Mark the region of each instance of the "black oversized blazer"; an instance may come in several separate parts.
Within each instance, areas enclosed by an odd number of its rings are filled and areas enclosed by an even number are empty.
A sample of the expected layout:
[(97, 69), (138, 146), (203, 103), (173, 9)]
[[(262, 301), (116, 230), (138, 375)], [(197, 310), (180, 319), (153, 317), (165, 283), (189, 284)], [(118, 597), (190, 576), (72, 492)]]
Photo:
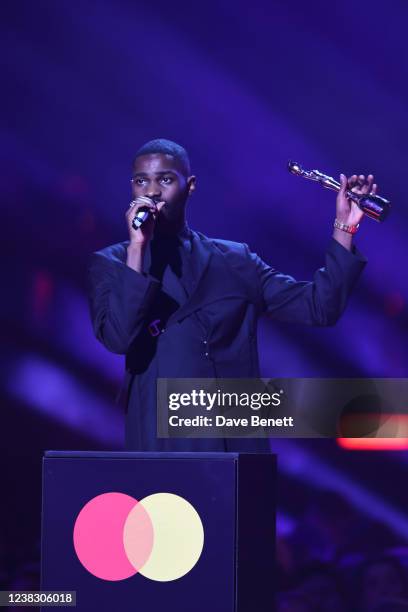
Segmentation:
[(115, 244), (93, 254), (89, 266), (91, 316), (96, 337), (112, 352), (126, 355), (126, 448), (130, 450), (214, 450), (267, 450), (267, 443), (263, 440), (248, 441), (215, 439), (158, 439), (156, 435), (156, 378), (249, 378), (259, 376), (257, 341), (257, 320), (264, 313), (275, 319), (322, 326), (334, 324), (344, 310), (348, 296), (366, 261), (355, 249), (351, 252), (332, 239), (326, 252), (325, 266), (317, 271), (312, 282), (301, 282), (279, 272), (265, 263), (244, 244), (210, 238), (193, 231), (194, 247), (198, 253), (193, 290), (187, 302), (180, 306), (173, 298), (172, 282), (180, 282), (169, 272), (160, 282), (149, 275), (150, 253), (148, 249), (144, 263), (144, 274), (137, 273), (125, 264), (128, 242)]

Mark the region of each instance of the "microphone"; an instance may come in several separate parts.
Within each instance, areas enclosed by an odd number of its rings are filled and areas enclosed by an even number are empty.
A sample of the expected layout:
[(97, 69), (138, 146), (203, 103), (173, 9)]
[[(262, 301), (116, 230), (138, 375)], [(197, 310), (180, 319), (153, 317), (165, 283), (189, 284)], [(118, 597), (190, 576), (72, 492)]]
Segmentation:
[[(140, 228), (147, 220), (151, 215), (151, 210), (147, 207), (141, 207), (137, 212), (132, 222), (132, 227), (136, 230)], [(158, 203), (162, 202), (162, 200), (154, 198), (155, 197), (143, 196), (152, 201), (157, 205)], [(135, 199), (132, 204), (136, 202)]]
[(132, 227), (136, 230), (140, 228), (142, 224), (146, 222), (150, 215), (150, 210), (146, 207), (141, 207), (137, 212), (132, 222)]

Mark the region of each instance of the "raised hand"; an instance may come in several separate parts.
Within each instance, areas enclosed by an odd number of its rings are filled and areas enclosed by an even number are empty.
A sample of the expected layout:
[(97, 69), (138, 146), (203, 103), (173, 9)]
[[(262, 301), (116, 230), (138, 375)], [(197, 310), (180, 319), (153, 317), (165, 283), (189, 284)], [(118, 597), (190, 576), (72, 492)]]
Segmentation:
[(341, 174), (340, 179), (341, 188), (337, 195), (336, 206), (336, 217), (339, 221), (348, 225), (357, 225), (361, 220), (364, 214), (354, 201), (346, 197), (346, 190), (350, 190), (355, 193), (360, 194), (375, 194), (377, 191), (377, 184), (374, 183), (374, 176), (370, 174), (366, 177), (365, 175), (353, 175), (348, 178), (345, 175)]
[[(159, 213), (165, 202), (161, 201), (156, 204), (153, 199), (147, 196), (139, 196), (129, 204), (130, 205), (125, 214), (129, 233), (130, 243), (135, 244), (143, 245), (147, 244), (152, 237), (156, 220)], [(151, 214), (139, 229), (135, 229), (132, 224), (139, 209), (145, 209), (149, 210)]]

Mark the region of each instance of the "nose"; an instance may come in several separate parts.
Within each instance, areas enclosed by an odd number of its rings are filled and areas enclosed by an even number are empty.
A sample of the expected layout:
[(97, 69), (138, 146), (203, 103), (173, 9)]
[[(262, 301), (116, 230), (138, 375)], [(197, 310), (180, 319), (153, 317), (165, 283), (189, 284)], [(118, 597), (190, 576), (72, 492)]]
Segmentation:
[(160, 187), (157, 185), (155, 186), (149, 186), (145, 194), (145, 195), (153, 200), (160, 200), (161, 196), (161, 191)]

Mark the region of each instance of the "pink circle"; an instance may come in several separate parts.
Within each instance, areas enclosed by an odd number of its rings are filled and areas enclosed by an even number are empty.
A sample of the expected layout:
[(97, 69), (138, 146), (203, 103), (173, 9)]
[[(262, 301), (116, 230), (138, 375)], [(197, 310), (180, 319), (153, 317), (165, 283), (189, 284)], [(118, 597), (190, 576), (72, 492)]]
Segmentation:
[[(81, 563), (90, 573), (99, 578), (106, 580), (116, 581), (125, 579), (135, 574), (139, 568), (135, 568), (130, 562), (126, 554), (123, 537), (125, 523), (130, 511), (139, 503), (136, 499), (125, 494), (114, 492), (110, 492), (94, 497), (81, 510), (75, 522), (73, 537), (75, 551)], [(146, 545), (154, 537), (148, 535), (142, 542), (142, 549), (146, 560), (151, 552)], [(142, 519), (148, 531), (153, 529), (149, 518)], [(138, 562), (142, 562), (141, 556)]]

